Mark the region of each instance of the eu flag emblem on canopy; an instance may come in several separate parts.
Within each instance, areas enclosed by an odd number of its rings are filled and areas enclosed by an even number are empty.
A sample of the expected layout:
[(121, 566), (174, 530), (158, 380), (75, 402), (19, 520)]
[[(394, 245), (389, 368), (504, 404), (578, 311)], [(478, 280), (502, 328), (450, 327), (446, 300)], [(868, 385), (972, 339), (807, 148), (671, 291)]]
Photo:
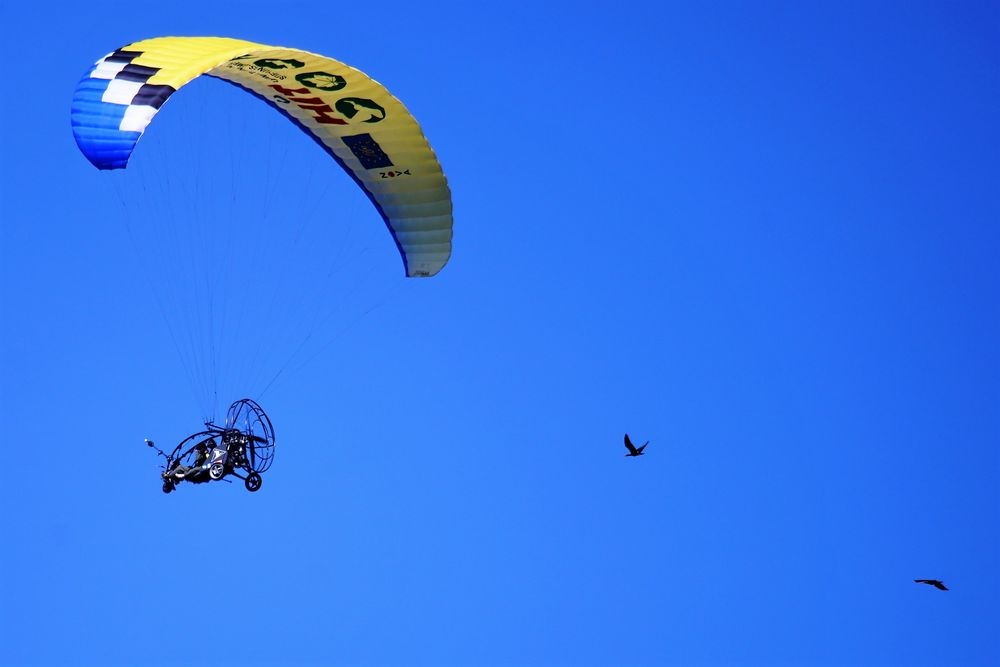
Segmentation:
[(359, 134), (360, 135), (346, 136), (342, 137), (344, 142), (361, 163), (362, 166), (366, 169), (382, 168), (392, 166), (393, 164), (388, 156), (369, 133)]

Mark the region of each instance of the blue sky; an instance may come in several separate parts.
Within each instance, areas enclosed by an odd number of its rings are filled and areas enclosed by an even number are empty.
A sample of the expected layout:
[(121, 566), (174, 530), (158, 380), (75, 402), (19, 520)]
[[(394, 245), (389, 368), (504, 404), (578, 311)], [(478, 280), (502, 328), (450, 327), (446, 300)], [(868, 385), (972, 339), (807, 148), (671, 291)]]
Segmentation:
[[(988, 665), (1000, 662), (996, 600), (1000, 597), (1000, 379), (997, 250), (1000, 245), (1000, 13), (992, 3), (635, 3), (623, 7), (552, 3), (480, 7), (468, 3), (282, 4), (242, 3), (90, 4), (44, 11), (26, 3), (0, 4), (11, 78), (1, 95), (0, 408), (8, 454), (0, 483), (3, 589), (0, 599), (0, 663), (15, 665)], [(450, 180), (455, 208), (455, 254), (434, 279), (407, 281), (379, 216), (345, 175), (279, 115), (219, 81), (198, 82), (172, 98), (150, 127), (125, 173), (97, 173), (78, 152), (68, 125), (71, 92), (89, 64), (119, 46), (159, 35), (223, 35), (317, 51), (356, 66), (386, 85), (419, 119)], [(171, 444), (199, 428), (203, 416), (170, 327), (199, 327), (198, 305), (159, 307), (157, 293), (184, 302), (179, 257), (210, 268), (225, 307), (262, 313), (228, 352), (281, 377), (260, 397), (278, 432), (277, 458), (257, 495), (223, 483), (160, 493), (157, 463), (142, 438)], [(159, 246), (148, 218), (170, 203), (211, 231)], [(252, 242), (253, 275), (213, 248), (233, 224)], [(290, 183), (314, 196), (294, 213), (274, 208), (272, 195)], [(642, 459), (624, 459), (623, 432), (651, 445)], [(306, 214), (308, 243), (294, 243), (287, 229)], [(236, 399), (241, 380), (226, 374), (220, 404)], [(923, 577), (945, 579), (947, 594), (911, 582)], [(285, 367), (306, 332), (306, 355)], [(318, 315), (323, 324), (304, 330), (300, 319)]]

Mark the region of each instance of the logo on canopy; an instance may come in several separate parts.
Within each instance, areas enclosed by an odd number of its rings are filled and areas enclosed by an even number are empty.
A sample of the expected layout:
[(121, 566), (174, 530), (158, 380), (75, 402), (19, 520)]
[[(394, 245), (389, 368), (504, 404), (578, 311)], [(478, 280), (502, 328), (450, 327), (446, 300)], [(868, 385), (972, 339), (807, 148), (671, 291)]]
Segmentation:
[(295, 78), (298, 82), (312, 89), (327, 91), (334, 91), (342, 89), (346, 86), (346, 80), (341, 76), (324, 72), (308, 72), (296, 75)]
[(265, 58), (256, 60), (254, 64), (259, 67), (269, 69), (280, 69), (299, 68), (304, 67), (304, 62), (292, 59)]
[(342, 137), (342, 140), (356, 157), (357, 157), (363, 168), (368, 169), (382, 168), (394, 165), (392, 161), (370, 134), (366, 133), (362, 134)]
[(339, 99), (335, 103), (336, 110), (349, 119), (369, 123), (375, 123), (384, 119), (386, 115), (385, 109), (372, 100), (363, 98), (348, 97)]

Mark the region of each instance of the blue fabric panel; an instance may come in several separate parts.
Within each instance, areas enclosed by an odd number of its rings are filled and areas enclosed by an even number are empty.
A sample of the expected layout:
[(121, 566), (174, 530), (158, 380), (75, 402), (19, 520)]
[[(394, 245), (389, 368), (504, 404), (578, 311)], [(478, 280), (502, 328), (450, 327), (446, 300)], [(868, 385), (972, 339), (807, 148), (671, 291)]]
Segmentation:
[(127, 105), (107, 103), (101, 100), (111, 80), (90, 78), (93, 67), (85, 75), (76, 88), (71, 106), (71, 123), (76, 141), (81, 151), (93, 165), (100, 169), (111, 169), (124, 168), (141, 134), (137, 132), (124, 132), (119, 130)]

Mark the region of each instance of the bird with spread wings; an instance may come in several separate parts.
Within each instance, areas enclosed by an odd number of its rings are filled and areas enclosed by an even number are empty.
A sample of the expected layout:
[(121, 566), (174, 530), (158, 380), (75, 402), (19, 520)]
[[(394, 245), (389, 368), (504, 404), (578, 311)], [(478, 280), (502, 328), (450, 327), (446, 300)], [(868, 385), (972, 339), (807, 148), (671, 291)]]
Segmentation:
[(648, 444), (648, 441), (642, 445), (640, 447), (636, 448), (631, 441), (627, 433), (626, 433), (624, 437), (624, 444), (630, 452), (624, 456), (629, 457), (633, 457), (643, 455), (643, 451)]

